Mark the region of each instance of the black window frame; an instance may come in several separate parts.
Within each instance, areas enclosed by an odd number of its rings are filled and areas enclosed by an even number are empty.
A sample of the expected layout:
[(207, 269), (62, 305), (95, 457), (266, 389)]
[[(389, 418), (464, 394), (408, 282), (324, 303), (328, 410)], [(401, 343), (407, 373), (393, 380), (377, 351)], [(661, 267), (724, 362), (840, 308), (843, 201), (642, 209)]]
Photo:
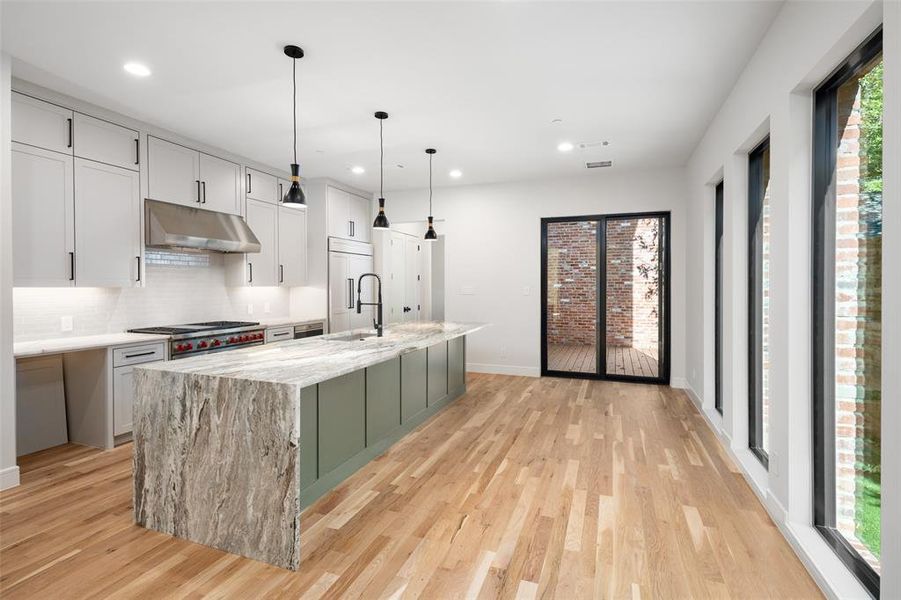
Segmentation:
[(874, 598), (879, 598), (881, 577), (859, 554), (835, 528), (835, 469), (834, 327), (835, 188), (833, 182), (836, 165), (836, 90), (882, 51), (882, 30), (881, 26), (863, 42), (814, 92), (812, 234), (812, 372), (813, 428), (813, 525), (842, 561)]
[(719, 414), (723, 416), (722, 372), (723, 358), (722, 346), (723, 330), (723, 244), (724, 222), (724, 179), (715, 186), (714, 201), (715, 205), (714, 266), (714, 343), (714, 405)]
[[(762, 293), (763, 275), (762, 264), (758, 261), (757, 250), (758, 241), (762, 244), (763, 226), (762, 222), (763, 202), (769, 181), (764, 181), (763, 157), (770, 147), (770, 139), (769, 134), (748, 154), (748, 338), (748, 448), (768, 470), (768, 455), (763, 446), (763, 348), (762, 329), (763, 297)], [(769, 165), (765, 171), (770, 172)]]

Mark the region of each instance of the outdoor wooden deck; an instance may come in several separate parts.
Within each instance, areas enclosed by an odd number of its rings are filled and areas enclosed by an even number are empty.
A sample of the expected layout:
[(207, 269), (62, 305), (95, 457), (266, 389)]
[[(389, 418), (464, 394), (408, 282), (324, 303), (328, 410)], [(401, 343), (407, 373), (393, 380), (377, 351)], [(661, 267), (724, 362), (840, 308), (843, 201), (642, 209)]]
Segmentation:
[[(635, 348), (618, 346), (608, 348), (606, 364), (607, 374), (618, 375), (625, 375), (655, 378), (659, 376), (658, 361), (653, 357)], [(551, 344), (548, 348), (548, 370), (591, 373), (596, 372), (595, 357), (595, 346), (591, 345), (563, 344)]]

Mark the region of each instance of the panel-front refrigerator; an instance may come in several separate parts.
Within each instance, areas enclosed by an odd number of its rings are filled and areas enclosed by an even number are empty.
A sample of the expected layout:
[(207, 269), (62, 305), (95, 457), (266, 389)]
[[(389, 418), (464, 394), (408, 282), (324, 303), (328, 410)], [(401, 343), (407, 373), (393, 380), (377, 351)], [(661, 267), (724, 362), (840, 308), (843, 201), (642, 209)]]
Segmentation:
[[(373, 272), (373, 244), (335, 238), (329, 238), (328, 270), (329, 274), (329, 332), (332, 333), (363, 328), (372, 329), (376, 312), (372, 306), (364, 306), (360, 314), (356, 313), (357, 290), (361, 275)], [(364, 279), (360, 297), (363, 302), (376, 302), (374, 277)]]

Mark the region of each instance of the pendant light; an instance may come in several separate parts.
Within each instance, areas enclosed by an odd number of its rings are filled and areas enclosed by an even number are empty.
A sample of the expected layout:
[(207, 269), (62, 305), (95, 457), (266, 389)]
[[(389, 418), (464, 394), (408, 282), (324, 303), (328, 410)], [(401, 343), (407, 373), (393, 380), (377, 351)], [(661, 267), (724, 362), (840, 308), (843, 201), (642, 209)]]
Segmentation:
[(299, 171), (300, 169), (297, 158), (297, 106), (296, 97), (297, 93), (296, 78), (296, 61), (304, 56), (304, 52), (300, 47), (292, 45), (288, 45), (284, 47), (284, 52), (288, 57), (292, 58), (293, 116), (294, 150), (294, 162), (290, 165), (291, 173), (291, 185), (281, 201), (286, 204), (294, 204), (305, 205), (306, 201), (304, 193), (299, 183), (300, 179)]
[(385, 201), (383, 187), (384, 174), (383, 173), (384, 169), (383, 165), (384, 159), (383, 128), (383, 121), (388, 118), (388, 114), (382, 110), (374, 113), (375, 118), (379, 120), (380, 136), (380, 185), (379, 212), (373, 223), (373, 228), (380, 229), (389, 229), (389, 222), (384, 212)]
[(437, 234), (433, 227), (432, 204), (432, 159), (437, 150), (433, 148), (429, 148), (425, 150), (429, 157), (429, 204), (428, 227), (427, 231), (425, 234), (424, 239), (428, 241), (434, 241), (438, 239)]

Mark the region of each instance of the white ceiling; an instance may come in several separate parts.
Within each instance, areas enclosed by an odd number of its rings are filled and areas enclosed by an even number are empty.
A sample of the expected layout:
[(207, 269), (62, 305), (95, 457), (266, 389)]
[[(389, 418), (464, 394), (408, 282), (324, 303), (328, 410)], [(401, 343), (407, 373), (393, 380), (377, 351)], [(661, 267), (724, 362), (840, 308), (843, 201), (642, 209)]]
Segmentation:
[[(2, 48), (14, 57), (14, 75), (285, 170), (291, 161), (291, 61), (281, 53), (286, 42), (303, 46), (307, 56), (298, 63), (301, 166), (306, 177), (329, 176), (374, 191), (378, 185), (378, 125), (371, 113), (384, 109), (392, 115), (385, 124), (386, 165), (405, 164), (386, 170), (386, 190), (421, 187), (427, 183), (426, 147), (435, 146), (435, 184), (448, 185), (583, 173), (585, 160), (612, 159), (616, 169), (683, 165), (779, 9), (778, 1), (545, 3), (359, 2), (18, 2), (2, 1)], [(555, 147), (564, 139), (575, 143), (608, 140), (610, 146), (563, 155)], [(154, 73), (141, 80), (124, 73), (122, 65), (130, 60), (146, 63)], [(447, 177), (451, 167), (464, 171), (459, 181)], [(367, 168), (363, 176), (350, 174), (352, 164)]]

